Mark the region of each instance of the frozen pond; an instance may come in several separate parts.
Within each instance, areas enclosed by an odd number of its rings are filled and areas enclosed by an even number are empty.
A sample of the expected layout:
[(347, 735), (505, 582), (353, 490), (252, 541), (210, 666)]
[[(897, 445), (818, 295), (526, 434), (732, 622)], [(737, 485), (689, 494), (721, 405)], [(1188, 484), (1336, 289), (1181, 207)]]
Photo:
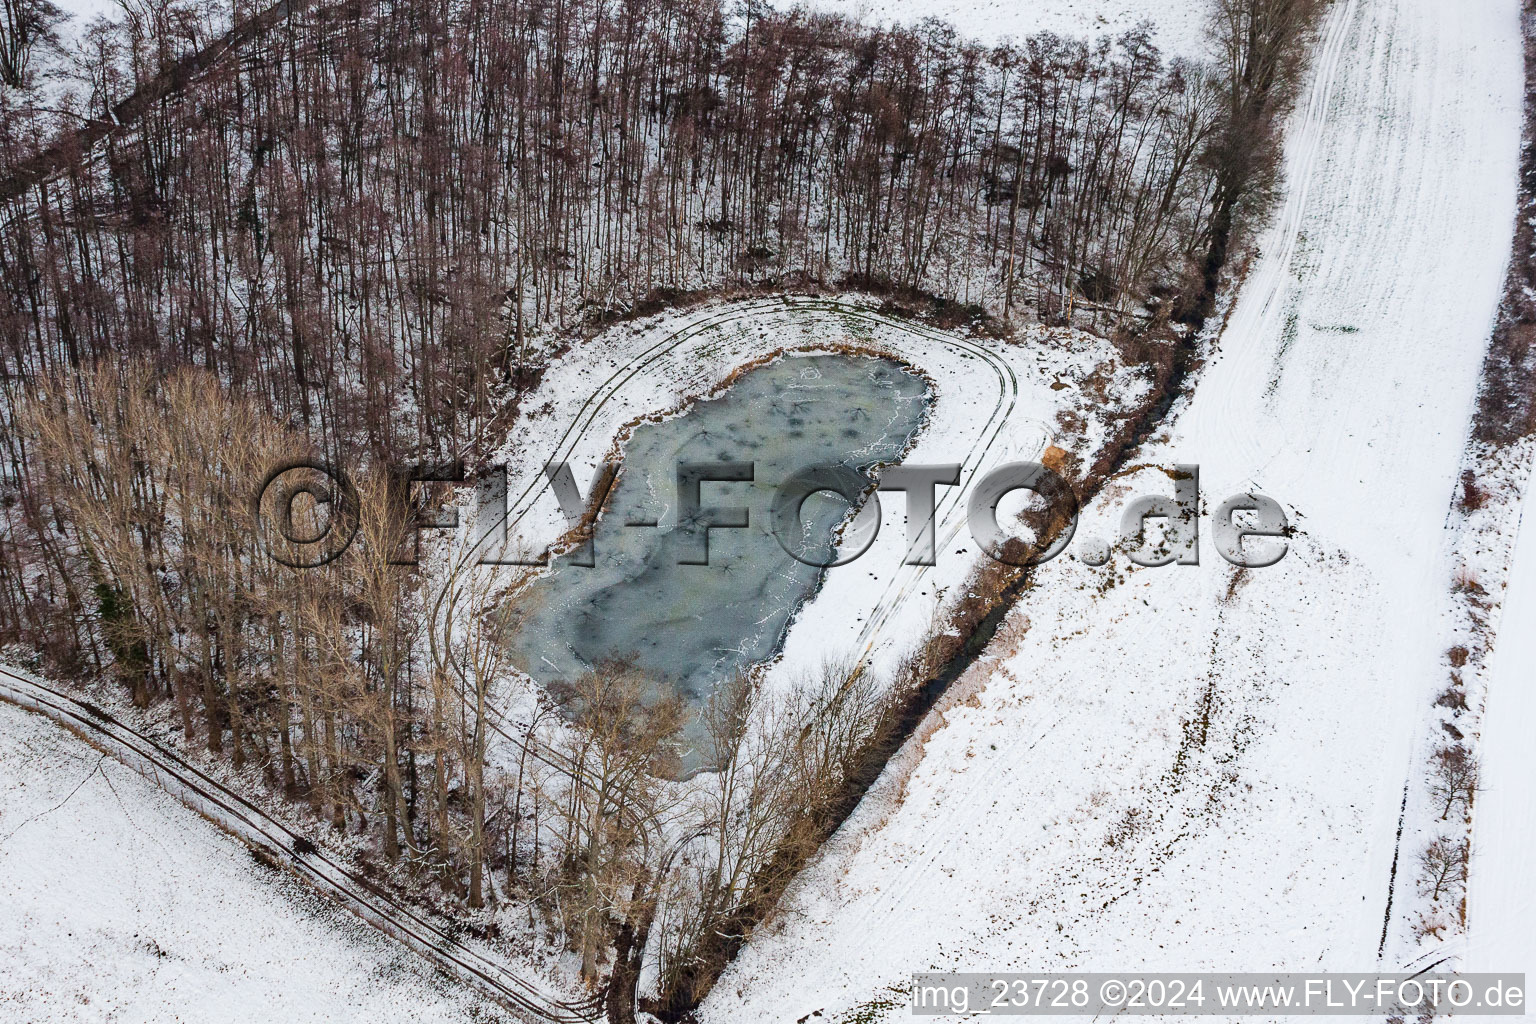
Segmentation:
[[(577, 565), (564, 555), (525, 591), (512, 644), (515, 662), (541, 683), (573, 678), (589, 666), (606, 659), (629, 659), (650, 678), (697, 706), (723, 677), (774, 656), (797, 609), (814, 593), (823, 570), (789, 556), (769, 527), (774, 492), (782, 482), (808, 467), (838, 465), (862, 474), (878, 464), (899, 461), (923, 423), (930, 392), (925, 381), (890, 360), (839, 355), (786, 356), (745, 373), (717, 398), (697, 402), (684, 415), (638, 426), (624, 446), (620, 476), (596, 527), (594, 566)], [(679, 463), (752, 462), (752, 481), (702, 481), (698, 500), (703, 509), (746, 508), (749, 526), (708, 531), (708, 564), (686, 564), (703, 554), (702, 532), (688, 515), (678, 529)], [(836, 529), (849, 513), (846, 501), (824, 491), (811, 496), (802, 507), (803, 537), (785, 540), (812, 561), (825, 561)]]

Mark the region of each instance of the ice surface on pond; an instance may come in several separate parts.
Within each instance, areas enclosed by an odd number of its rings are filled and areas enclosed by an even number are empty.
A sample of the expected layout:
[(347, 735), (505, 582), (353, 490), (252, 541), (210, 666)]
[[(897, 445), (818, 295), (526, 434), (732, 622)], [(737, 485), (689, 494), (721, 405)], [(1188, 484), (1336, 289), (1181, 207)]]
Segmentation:
[[(789, 556), (770, 530), (770, 510), (775, 489), (797, 471), (813, 466), (842, 465), (864, 473), (878, 464), (898, 461), (922, 424), (929, 397), (927, 382), (890, 360), (839, 355), (788, 356), (746, 372), (719, 397), (697, 403), (682, 416), (638, 426), (624, 446), (621, 473), (595, 530), (595, 566), (574, 565), (570, 556), (556, 557), (550, 573), (534, 582), (520, 600), (519, 621), (512, 641), (516, 663), (541, 683), (573, 678), (604, 659), (632, 658), (639, 670), (696, 705), (703, 702), (721, 678), (773, 656), (797, 608), (816, 591), (821, 570)], [(716, 528), (708, 533), (708, 564), (678, 564), (703, 548), (699, 530), (678, 526), (677, 466), (683, 462), (753, 462), (752, 482), (702, 482), (699, 492), (702, 509), (745, 507), (750, 520), (746, 529)], [(841, 498), (822, 492), (805, 501), (801, 519), (814, 543), (826, 551), (848, 507)], [(655, 527), (625, 524), (654, 521)]]

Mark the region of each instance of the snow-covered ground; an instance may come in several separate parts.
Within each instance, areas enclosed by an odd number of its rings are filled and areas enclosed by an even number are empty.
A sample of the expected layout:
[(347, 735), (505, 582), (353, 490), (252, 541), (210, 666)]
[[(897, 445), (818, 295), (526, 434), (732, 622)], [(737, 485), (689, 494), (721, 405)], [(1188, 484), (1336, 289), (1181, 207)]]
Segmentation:
[(1473, 851), (1468, 899), (1469, 931), (1465, 964), (1469, 971), (1525, 971), (1529, 981), (1536, 980), (1536, 882), (1530, 865), (1536, 844), (1536, 754), (1531, 741), (1536, 729), (1536, 589), (1536, 525), (1527, 521), (1522, 528), (1504, 599), (1503, 629), (1493, 655), (1489, 700), (1485, 710), (1481, 749), (1482, 788), (1477, 798)]
[[(1512, 1), (1340, 0), (1331, 9), (1309, 89), (1287, 135), (1287, 198), (1189, 402), (1143, 460), (1154, 467), (1198, 463), (1207, 512), (1232, 492), (1253, 489), (1281, 501), (1298, 530), (1282, 563), (1239, 574), (1215, 555), (1206, 518), (1201, 566), (1131, 569), (1121, 554), (1104, 570), (1063, 558), (1047, 567), (974, 669), (748, 946), (705, 1005), (707, 1021), (792, 1021), (819, 1009), (827, 1020), (905, 1016), (905, 981), (916, 969), (1372, 969), (1377, 963), (1403, 787), (1414, 767), (1417, 729), (1443, 680), (1441, 649), (1451, 596), (1442, 540), (1484, 351), (1503, 279), (1514, 209), (1522, 72), (1517, 2)], [(1132, 469), (1087, 510), (1078, 537), (1109, 536), (1128, 496), (1172, 491), (1165, 472)]]
[(0, 884), (0, 1021), (139, 1021), (232, 1022), (452, 1021), (507, 1019), (462, 985), (442, 979), (414, 954), (386, 939), (288, 877), (258, 863), (243, 846), (136, 773), (35, 714), (0, 702)]
[(114, 21), (123, 15), (122, 6), (115, 0), (61, 0), (54, 5), (65, 15), (64, 25), (69, 32), (77, 34), (87, 25), (100, 16)]
[(84, 42), (87, 29), (99, 19), (114, 22), (123, 20), (124, 14), (122, 5), (116, 0), (63, 0), (55, 4), (65, 17), (54, 29), (64, 54), (71, 54)]
[(800, 3), (812, 9), (831, 12), (869, 23), (910, 25), (926, 17), (936, 17), (952, 23), (960, 34), (992, 45), (1011, 38), (1017, 40), (1036, 32), (1049, 31), (1066, 36), (1115, 36), (1148, 21), (1153, 25), (1155, 42), (1165, 54), (1192, 57), (1202, 57), (1207, 51), (1206, 25), (1210, 9), (1209, 0), (781, 0), (775, 5), (787, 8)]

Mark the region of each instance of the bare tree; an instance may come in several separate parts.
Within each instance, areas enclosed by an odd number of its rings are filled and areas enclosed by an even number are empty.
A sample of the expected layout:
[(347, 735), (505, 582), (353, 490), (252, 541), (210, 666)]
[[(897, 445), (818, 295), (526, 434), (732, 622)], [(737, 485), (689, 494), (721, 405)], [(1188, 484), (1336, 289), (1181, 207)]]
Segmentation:
[(1420, 883), (1424, 895), (1434, 902), (1438, 902), (1443, 895), (1460, 890), (1467, 882), (1469, 843), (1465, 836), (1458, 840), (1453, 840), (1444, 836), (1437, 836), (1420, 855), (1421, 870)]
[(1446, 820), (1451, 811), (1459, 804), (1470, 814), (1478, 783), (1478, 767), (1475, 756), (1462, 744), (1458, 743), (1436, 751), (1431, 761), (1431, 791), (1442, 806), (1442, 820)]

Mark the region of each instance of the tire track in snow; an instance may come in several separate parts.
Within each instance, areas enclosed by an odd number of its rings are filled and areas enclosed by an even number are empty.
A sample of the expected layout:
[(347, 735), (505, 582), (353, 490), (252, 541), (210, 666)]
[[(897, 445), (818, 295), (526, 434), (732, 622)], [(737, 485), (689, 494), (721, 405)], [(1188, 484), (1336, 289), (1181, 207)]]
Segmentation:
[[(1316, 54), (1316, 69), (1307, 90), (1301, 116), (1289, 126), (1285, 162), (1286, 193), (1275, 222), (1261, 245), (1267, 255), (1242, 285), (1244, 298), (1252, 301), (1237, 304), (1231, 319), (1222, 331), (1219, 351), (1259, 330), (1285, 300), (1301, 240), (1302, 226), (1310, 211), (1314, 171), (1323, 149), (1332, 101), (1347, 42), (1356, 17), (1359, 0), (1347, 0), (1327, 13)], [(1247, 396), (1235, 389), (1216, 398), (1233, 429), (1232, 448), (1242, 456), (1255, 457), (1264, 447), (1251, 419), (1236, 403)], [(1274, 374), (1278, 377), (1284, 349), (1276, 356)]]
[(189, 807), (340, 905), (383, 934), (480, 989), (502, 1005), (530, 1020), (558, 1024), (580, 1024), (601, 1019), (599, 999), (574, 1002), (564, 1000), (469, 946), (334, 858), (308, 839), (147, 736), (94, 705), (70, 697), (29, 676), (0, 667), (0, 699), (42, 715), (114, 756)]

